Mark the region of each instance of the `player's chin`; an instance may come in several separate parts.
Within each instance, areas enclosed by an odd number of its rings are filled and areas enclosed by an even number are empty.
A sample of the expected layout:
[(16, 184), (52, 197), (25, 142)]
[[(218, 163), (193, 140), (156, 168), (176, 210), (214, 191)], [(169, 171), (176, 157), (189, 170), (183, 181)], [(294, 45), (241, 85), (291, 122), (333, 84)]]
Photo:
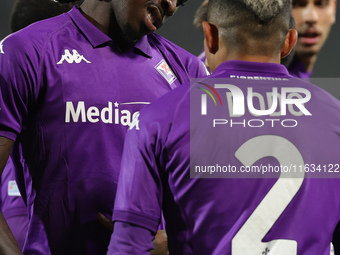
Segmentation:
[(310, 55), (317, 54), (319, 53), (321, 49), (321, 45), (319, 43), (317, 44), (312, 45), (304, 44), (297, 44), (296, 48), (295, 49), (296, 52), (301, 52), (302, 54), (302, 52), (309, 55), (310, 53)]
[(300, 48), (296, 48), (295, 51), (298, 55), (308, 57), (312, 57), (316, 55), (320, 52), (320, 49), (317, 47), (298, 47)]
[(141, 30), (141, 34), (146, 35), (151, 34), (157, 31), (157, 29), (161, 27), (161, 24), (159, 27), (157, 26), (158, 27), (154, 26), (149, 26), (145, 24), (143, 24)]
[(122, 34), (126, 43), (131, 44), (131, 45), (134, 44), (142, 38), (145, 34), (145, 32), (137, 29), (128, 24), (122, 28), (123, 33)]

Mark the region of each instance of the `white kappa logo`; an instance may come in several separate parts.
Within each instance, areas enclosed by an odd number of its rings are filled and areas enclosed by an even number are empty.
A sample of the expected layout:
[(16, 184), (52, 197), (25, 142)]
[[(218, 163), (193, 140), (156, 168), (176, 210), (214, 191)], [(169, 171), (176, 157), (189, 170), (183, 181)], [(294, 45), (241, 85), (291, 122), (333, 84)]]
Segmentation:
[(92, 63), (86, 59), (85, 58), (84, 56), (79, 54), (74, 48), (72, 51), (72, 55), (68, 49), (66, 49), (65, 52), (64, 56), (63, 54), (59, 62), (57, 63), (58, 65), (63, 63), (65, 59), (69, 64), (75, 63), (74, 62), (78, 64), (82, 61), (85, 61), (87, 63)]

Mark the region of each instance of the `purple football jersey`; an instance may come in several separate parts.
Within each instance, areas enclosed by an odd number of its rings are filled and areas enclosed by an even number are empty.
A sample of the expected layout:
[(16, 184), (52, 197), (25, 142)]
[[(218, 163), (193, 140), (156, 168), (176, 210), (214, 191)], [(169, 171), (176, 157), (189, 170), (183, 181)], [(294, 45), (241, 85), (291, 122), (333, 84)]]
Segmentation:
[(38, 22), (2, 40), (0, 44), (0, 84), (1, 88), (0, 107), (0, 135), (13, 140), (20, 139), (23, 151), (23, 156), (28, 166), (32, 183), (32, 190), (26, 194), (31, 217), (24, 252), (28, 254), (105, 254), (111, 234), (97, 221), (97, 213), (100, 212), (111, 218), (114, 202), (125, 133), (133, 118), (142, 107), (193, 77), (201, 77), (206, 75), (206, 68), (196, 57), (156, 34), (145, 36), (130, 49), (125, 52), (120, 51), (110, 37), (100, 31), (83, 16), (78, 8), (73, 8), (70, 12), (54, 18)]
[(289, 64), (288, 69), (290, 74), (295, 77), (300, 78), (304, 78), (308, 79), (311, 77), (312, 73), (311, 71), (307, 71), (306, 68), (300, 61), (297, 57), (296, 54), (293, 58), (292, 62)]
[(28, 219), (27, 208), (21, 196), (19, 189), (17, 185), (14, 167), (11, 157), (9, 157), (7, 163), (1, 176), (1, 196), (0, 207), (3, 214), (13, 234), (21, 249), (23, 248), (24, 243), (26, 236), (28, 224)]
[[(289, 65), (288, 68), (289, 74), (297, 78), (310, 78), (312, 74), (312, 72), (306, 70), (305, 66), (302, 64), (296, 56), (295, 55), (292, 61)], [(204, 49), (202, 51), (198, 57), (203, 63), (206, 63), (206, 57)]]
[(198, 54), (198, 58), (204, 63), (207, 61), (205, 53), (205, 52), (204, 48), (200, 54), (199, 56)]
[[(143, 109), (127, 134), (113, 217), (116, 225), (122, 231), (114, 233), (109, 249), (110, 254), (118, 254), (127, 247), (121, 240), (133, 235), (126, 223), (155, 233), (162, 208), (164, 213), (170, 254), (207, 254), (211, 255), (230, 254), (236, 255), (253, 254), (287, 254), (330, 255), (330, 244), (340, 219), (340, 171), (339, 166), (340, 136), (340, 103), (332, 96), (321, 89), (302, 80), (293, 78), (284, 66), (278, 64), (229, 61), (220, 65), (210, 77), (183, 86), (171, 92)], [(201, 94), (197, 103), (190, 97), (197, 92)], [(218, 83), (212, 83), (212, 78), (220, 78)], [(131, 242), (138, 243), (138, 237), (134, 236)], [(221, 107), (227, 103), (230, 112)], [(274, 175), (265, 175), (271, 171)]]

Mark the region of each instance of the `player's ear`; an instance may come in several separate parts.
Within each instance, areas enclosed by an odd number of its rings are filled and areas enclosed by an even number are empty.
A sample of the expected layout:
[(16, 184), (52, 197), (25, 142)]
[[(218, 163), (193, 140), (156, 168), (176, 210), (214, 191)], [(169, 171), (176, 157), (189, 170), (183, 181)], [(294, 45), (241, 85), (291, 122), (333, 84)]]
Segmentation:
[(283, 58), (289, 54), (292, 50), (297, 42), (298, 36), (298, 34), (296, 30), (294, 29), (290, 29), (287, 34), (285, 40), (284, 44), (281, 50), (281, 58)]
[(333, 14), (332, 15), (333, 17), (332, 16), (333, 19), (332, 23), (333, 25), (336, 21), (336, 17), (337, 5), (337, 0), (334, 0), (333, 6), (334, 4), (333, 8), (334, 6), (333, 10)]
[(218, 51), (219, 47), (219, 42), (218, 29), (216, 26), (205, 21), (203, 21), (202, 24), (203, 29), (205, 36), (206, 44), (210, 53), (214, 54)]

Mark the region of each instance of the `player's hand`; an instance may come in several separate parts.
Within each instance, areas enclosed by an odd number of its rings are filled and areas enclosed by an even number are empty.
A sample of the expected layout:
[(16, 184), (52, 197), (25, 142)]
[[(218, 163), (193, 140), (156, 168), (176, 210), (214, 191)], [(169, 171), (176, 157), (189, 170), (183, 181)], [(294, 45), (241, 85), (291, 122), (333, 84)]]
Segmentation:
[(168, 255), (169, 253), (167, 243), (167, 235), (165, 230), (158, 230), (155, 236), (155, 238), (153, 242), (155, 249), (151, 251), (151, 254), (154, 255)]
[(107, 217), (101, 213), (98, 213), (97, 216), (97, 218), (102, 225), (103, 226), (110, 231), (113, 232), (114, 228), (114, 225), (111, 219)]

